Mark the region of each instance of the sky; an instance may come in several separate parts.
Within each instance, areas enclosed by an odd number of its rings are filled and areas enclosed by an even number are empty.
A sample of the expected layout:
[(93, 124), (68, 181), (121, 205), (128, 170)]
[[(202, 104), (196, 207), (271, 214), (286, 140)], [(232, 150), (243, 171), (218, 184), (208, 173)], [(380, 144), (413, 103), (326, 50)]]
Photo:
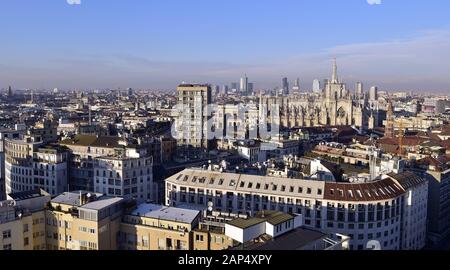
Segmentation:
[(257, 88), (272, 88), (280, 85), (282, 77), (287, 76), (292, 81), (299, 76), (302, 89), (311, 89), (313, 79), (330, 78), (332, 59), (337, 58), (340, 79), (352, 88), (355, 81), (362, 81), (366, 87), (376, 85), (385, 90), (405, 90), (450, 93), (450, 1), (445, 0), (151, 0), (0, 0), (0, 87), (29, 88), (91, 89), (98, 88), (173, 89), (182, 81), (220, 84), (230, 84), (246, 74)]

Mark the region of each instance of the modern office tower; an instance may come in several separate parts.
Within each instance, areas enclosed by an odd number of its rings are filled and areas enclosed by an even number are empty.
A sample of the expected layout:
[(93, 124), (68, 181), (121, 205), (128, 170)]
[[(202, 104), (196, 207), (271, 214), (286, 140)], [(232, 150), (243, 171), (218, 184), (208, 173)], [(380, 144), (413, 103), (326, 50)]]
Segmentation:
[(246, 94), (248, 93), (248, 78), (246, 74), (245, 76), (240, 79), (240, 92)]
[(363, 84), (362, 82), (358, 82), (356, 83), (355, 92), (355, 97), (360, 99), (363, 98), (364, 95)]
[(128, 199), (135, 199), (138, 203), (155, 200), (153, 195), (156, 189), (153, 182), (153, 164), (152, 157), (144, 153), (139, 153), (134, 149), (124, 150), (120, 150), (112, 155), (100, 157), (96, 158), (94, 166), (94, 188), (95, 192), (103, 193), (109, 196), (119, 196)]
[(130, 97), (134, 94), (134, 90), (131, 88), (127, 88), (127, 93), (128, 97)]
[[(380, 180), (364, 183), (342, 183), (330, 181), (301, 179), (294, 179), (270, 176), (257, 176), (196, 169), (187, 169), (166, 179), (166, 205), (170, 206), (182, 204), (205, 208), (210, 204), (215, 211), (252, 214), (264, 210), (303, 214), (302, 221), (306, 228), (317, 229), (331, 233), (337, 233), (350, 236), (349, 248), (353, 250), (371, 249), (366, 244), (371, 240), (377, 240), (382, 250), (415, 249), (421, 249), (425, 246), (428, 186), (427, 181), (411, 172), (393, 173), (383, 176)], [(208, 186), (209, 194), (203, 193), (204, 186)]]
[(294, 82), (294, 86), (292, 88), (293, 92), (299, 93), (300, 91), (300, 78), (297, 78)]
[(376, 86), (372, 86), (369, 91), (369, 101), (374, 101), (378, 100), (378, 87)]
[(321, 93), (321, 88), (320, 81), (317, 79), (316, 78), (313, 82), (313, 84), (312, 89), (313, 93)]
[(285, 77), (283, 78), (282, 79), (282, 90), (284, 95), (288, 95), (289, 93), (289, 84), (288, 79), (289, 78)]
[(34, 183), (33, 158), (33, 154), (42, 143), (42, 141), (29, 137), (22, 139), (5, 139), (4, 145), (5, 151), (5, 184), (6, 194), (14, 193), (33, 190), (35, 185)]
[(229, 90), (229, 86), (227, 85), (223, 85), (222, 87), (221, 94), (225, 95), (228, 94)]
[(238, 92), (239, 90), (239, 83), (234, 82), (232, 83), (231, 84), (231, 91), (234, 92)]
[(116, 250), (118, 242), (117, 237), (119, 233), (121, 219), (124, 209), (125, 199), (118, 197), (110, 197), (102, 194), (83, 191), (76, 191), (72, 192), (66, 192), (51, 200), (49, 209), (46, 212), (46, 218), (47, 250)]
[(254, 83), (249, 83), (247, 84), (248, 86), (247, 93), (249, 94), (253, 93), (254, 89)]
[(12, 87), (10, 86), (9, 85), (7, 92), (7, 97), (12, 97), (13, 95)]
[(211, 117), (208, 112), (208, 107), (211, 103), (211, 89), (209, 85), (195, 84), (183, 84), (177, 87), (178, 95), (178, 104), (177, 108), (178, 112), (178, 117), (176, 122), (177, 142), (180, 150), (209, 150), (211, 145), (210, 139), (208, 135), (208, 129), (207, 122)]
[(218, 95), (219, 93), (220, 87), (217, 85), (211, 85), (211, 95), (214, 96)]
[(46, 229), (45, 208), (51, 198), (50, 194), (38, 189), (39, 190), (24, 191), (22, 192), (9, 194), (8, 200), (0, 201), (0, 250), (46, 250)]

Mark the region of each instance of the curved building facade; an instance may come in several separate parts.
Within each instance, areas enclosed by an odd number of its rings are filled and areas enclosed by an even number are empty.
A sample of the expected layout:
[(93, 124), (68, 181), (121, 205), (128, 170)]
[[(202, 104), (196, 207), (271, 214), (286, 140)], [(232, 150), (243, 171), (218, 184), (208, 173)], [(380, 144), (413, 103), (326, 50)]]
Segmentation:
[(5, 153), (5, 188), (6, 194), (15, 193), (25, 191), (33, 190), (34, 186), (33, 181), (33, 153), (43, 142), (36, 142), (31, 139), (18, 140), (10, 139), (5, 139), (4, 147)]
[(262, 210), (273, 210), (302, 215), (302, 222), (306, 227), (318, 229), (332, 233), (344, 234), (351, 238), (349, 245), (350, 249), (358, 250), (369, 249), (397, 250), (404, 249), (420, 249), (425, 245), (426, 233), (426, 219), (428, 186), (425, 180), (409, 172), (398, 174), (387, 175), (381, 180), (368, 183), (342, 183), (238, 174), (191, 169), (187, 169), (175, 175), (166, 179), (166, 204), (171, 206), (184, 207), (193, 207), (206, 209), (209, 203), (215, 211), (252, 214)]

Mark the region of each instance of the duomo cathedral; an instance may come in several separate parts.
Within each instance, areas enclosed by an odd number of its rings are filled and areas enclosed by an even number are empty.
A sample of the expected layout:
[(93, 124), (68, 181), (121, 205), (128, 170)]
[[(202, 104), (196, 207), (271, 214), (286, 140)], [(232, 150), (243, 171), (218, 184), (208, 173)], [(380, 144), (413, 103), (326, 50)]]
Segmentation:
[[(285, 128), (302, 127), (327, 126), (346, 126), (350, 125), (358, 128), (367, 129), (371, 129), (380, 125), (381, 120), (379, 110), (371, 103), (367, 99), (367, 95), (361, 96), (352, 93), (346, 88), (346, 84), (341, 82), (338, 77), (336, 60), (334, 60), (332, 77), (324, 87), (321, 94), (313, 95), (266, 96), (261, 95), (259, 99), (259, 119), (266, 119), (268, 123), (272, 124), (276, 123)], [(275, 113), (274, 108), (277, 110)]]

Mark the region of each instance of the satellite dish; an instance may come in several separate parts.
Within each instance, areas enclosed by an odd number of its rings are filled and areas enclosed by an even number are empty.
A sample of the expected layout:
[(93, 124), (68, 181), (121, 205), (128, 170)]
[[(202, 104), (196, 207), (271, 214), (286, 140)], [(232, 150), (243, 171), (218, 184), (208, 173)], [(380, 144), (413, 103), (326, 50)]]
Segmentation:
[(208, 211), (212, 211), (213, 209), (213, 205), (214, 205), (212, 201), (209, 201), (207, 205), (208, 205)]
[(89, 198), (93, 195), (90, 193), (89, 192), (86, 196), (88, 197), (86, 198)]

